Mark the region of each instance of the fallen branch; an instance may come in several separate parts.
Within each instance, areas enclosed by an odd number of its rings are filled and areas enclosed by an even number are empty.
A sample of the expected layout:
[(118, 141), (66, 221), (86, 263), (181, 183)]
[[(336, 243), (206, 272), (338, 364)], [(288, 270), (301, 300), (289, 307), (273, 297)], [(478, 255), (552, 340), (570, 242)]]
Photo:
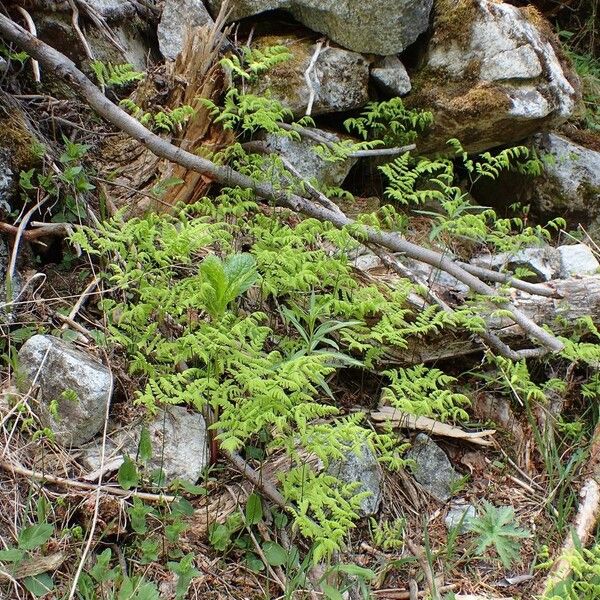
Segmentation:
[(281, 508), (287, 508), (288, 504), (272, 483), (268, 479), (264, 478), (262, 474), (254, 470), (242, 457), (235, 453), (225, 453), (226, 458), (241, 474), (258, 488), (269, 499)]
[[(415, 149), (417, 144), (409, 144), (401, 147), (383, 148), (376, 148), (356, 151), (348, 154), (346, 158), (364, 158), (380, 156), (396, 156)], [(287, 131), (293, 131), (297, 133), (302, 137), (309, 139), (325, 146), (331, 149), (335, 149), (335, 143), (318, 132), (313, 129), (304, 127), (297, 124), (279, 123), (278, 126)]]
[[(371, 593), (376, 597), (380, 597), (386, 600), (411, 600), (411, 591), (401, 590), (393, 588), (384, 588), (386, 589), (373, 590)], [(457, 588), (458, 584), (448, 584), (450, 585), (441, 586), (437, 589), (441, 593), (449, 592)], [(429, 591), (421, 591), (417, 593), (417, 597), (422, 598), (428, 595)]]
[(309, 99), (305, 115), (310, 116), (312, 112), (312, 109), (315, 97), (315, 90), (310, 77), (320, 53), (323, 45), (323, 41), (322, 40), (317, 43), (314, 53), (304, 74), (304, 77), (310, 91)]
[(532, 283), (517, 279), (510, 275), (468, 263), (457, 261), (457, 264), (466, 271), (484, 280), (496, 283), (505, 284), (516, 289), (535, 295), (552, 298), (559, 298), (563, 297), (556, 290), (544, 284)]
[(414, 555), (422, 569), (430, 594), (431, 600), (441, 600), (430, 562), (427, 559), (423, 550), (414, 542), (408, 537), (406, 539), (406, 545), (409, 551)]
[(493, 441), (487, 438), (495, 433), (495, 430), (485, 430), (477, 432), (467, 432), (457, 427), (446, 424), (427, 417), (418, 417), (398, 410), (388, 406), (384, 406), (377, 410), (372, 412), (370, 416), (376, 423), (385, 424), (389, 423), (394, 428), (407, 429), (426, 432), (430, 434), (449, 438), (458, 439), (482, 446), (493, 446)]
[(66, 555), (62, 552), (58, 552), (45, 556), (35, 556), (21, 561), (17, 564), (8, 572), (0, 571), (0, 580), (13, 578), (17, 580), (35, 576), (49, 571), (52, 572), (58, 569), (66, 559)]
[(0, 459), (0, 469), (1, 469), (13, 475), (21, 476), (30, 479), (63, 487), (82, 490), (96, 492), (100, 491), (109, 495), (123, 497), (136, 497), (142, 500), (153, 502), (174, 502), (177, 498), (171, 495), (157, 494), (128, 490), (105, 485), (99, 485), (91, 484), (56, 476), (41, 472), (29, 469), (17, 463), (4, 459)]
[[(20, 12), (24, 19), (30, 32), (33, 36), (37, 36), (37, 32), (35, 24), (31, 16), (27, 10), (20, 6), (17, 6), (16, 9)], [(41, 83), (41, 75), (38, 61), (32, 58), (32, 69), (35, 83)]]
[[(513, 303), (520, 311), (539, 324), (553, 323), (558, 334), (566, 336), (576, 328), (578, 320), (584, 317), (591, 318), (595, 325), (600, 325), (600, 274), (578, 278), (573, 278), (553, 281), (552, 284), (556, 291), (557, 298), (546, 298), (519, 291), (514, 292)], [(406, 365), (426, 363), (455, 358), (481, 352), (485, 348), (475, 337), (464, 332), (447, 331), (445, 337), (437, 339), (432, 337), (411, 341), (406, 349), (395, 351), (388, 349), (388, 356), (396, 363)], [(492, 310), (486, 317), (488, 329), (510, 347), (519, 347), (524, 344), (523, 331), (506, 316), (494, 315)], [(531, 351), (518, 351), (519, 355), (531, 355)]]
[[(64, 55), (36, 38), (4, 15), (0, 14), (0, 34), (7, 40), (22, 48), (47, 69), (55, 73), (84, 98), (91, 108), (114, 125), (145, 146), (156, 155), (198, 172), (224, 185), (251, 189), (260, 197), (282, 206), (332, 224), (337, 228), (342, 229), (351, 227), (360, 229), (360, 234), (368, 241), (441, 269), (452, 275), (476, 293), (485, 296), (497, 296), (496, 290), (468, 272), (443, 254), (410, 242), (397, 233), (380, 231), (371, 227), (360, 225), (342, 213), (337, 213), (317, 204), (306, 198), (279, 190), (267, 183), (256, 181), (227, 166), (222, 166), (177, 147), (151, 132), (138, 121), (114, 104)], [(550, 351), (558, 352), (564, 348), (563, 343), (508, 302), (497, 303), (497, 307), (506, 310), (514, 321), (529, 335), (537, 340)]]

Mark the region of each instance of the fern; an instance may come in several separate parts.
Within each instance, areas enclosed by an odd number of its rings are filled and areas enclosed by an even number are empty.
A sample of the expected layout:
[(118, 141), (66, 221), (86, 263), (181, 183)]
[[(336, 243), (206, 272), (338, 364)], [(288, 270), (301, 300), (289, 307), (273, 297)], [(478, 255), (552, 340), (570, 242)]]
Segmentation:
[(382, 390), (382, 401), (388, 403), (402, 411), (419, 416), (425, 416), (437, 418), (443, 421), (452, 420), (466, 420), (469, 416), (462, 407), (470, 405), (469, 399), (463, 394), (454, 393), (447, 389), (447, 385), (456, 381), (453, 377), (446, 375), (438, 369), (429, 369), (423, 365), (419, 365), (413, 368), (405, 369), (396, 369), (385, 371), (383, 374), (390, 378), (390, 384)]
[(112, 86), (124, 86), (143, 79), (146, 75), (142, 72), (139, 72), (134, 69), (133, 65), (127, 64), (112, 65), (111, 63), (106, 64), (101, 61), (96, 60), (89, 64), (101, 87)]
[(276, 45), (263, 48), (251, 48), (247, 46), (243, 46), (239, 49), (240, 55), (233, 54), (220, 60), (220, 64), (225, 69), (245, 80), (254, 80), (260, 75), (280, 64), (291, 59), (293, 55), (286, 46)]
[(120, 105), (129, 112), (144, 125), (152, 129), (165, 132), (177, 132), (196, 112), (192, 106), (185, 105), (166, 111), (159, 111), (153, 114), (151, 112), (145, 111), (132, 100), (127, 98), (120, 101)]
[(401, 146), (413, 142), (416, 138), (419, 132), (423, 131), (433, 123), (433, 115), (429, 112), (418, 110), (409, 110), (405, 108), (400, 98), (394, 98), (387, 101), (377, 103), (373, 102), (368, 104), (359, 117), (347, 119), (343, 124), (349, 132), (355, 132), (364, 140), (379, 140), (387, 147)]

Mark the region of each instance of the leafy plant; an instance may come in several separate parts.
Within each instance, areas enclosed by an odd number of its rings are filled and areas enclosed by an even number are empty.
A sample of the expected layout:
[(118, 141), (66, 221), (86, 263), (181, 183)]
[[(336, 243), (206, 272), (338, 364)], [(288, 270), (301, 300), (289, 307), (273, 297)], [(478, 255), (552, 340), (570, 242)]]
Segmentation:
[(401, 98), (397, 97), (386, 101), (368, 103), (360, 116), (345, 120), (344, 125), (349, 132), (355, 132), (364, 140), (380, 140), (380, 143), (387, 147), (401, 146), (413, 142), (419, 133), (423, 131), (433, 123), (433, 115), (429, 112), (420, 110), (406, 109)]
[[(27, 563), (35, 560), (33, 553), (42, 549), (54, 534), (54, 527), (50, 523), (44, 522), (22, 528), (19, 532), (16, 547), (0, 550), (0, 562), (9, 564), (8, 573), (16, 572)], [(52, 577), (47, 573), (42, 573), (37, 575), (27, 576), (22, 579), (23, 584), (29, 592), (36, 596), (42, 596), (51, 591), (54, 587), (54, 583)]]
[(600, 544), (595, 544), (590, 548), (583, 548), (577, 539), (575, 547), (566, 558), (572, 571), (571, 575), (564, 580), (553, 584), (544, 593), (543, 600), (593, 600), (600, 595), (600, 576), (599, 572), (600, 562)]
[(224, 261), (214, 255), (207, 256), (202, 262), (200, 268), (200, 274), (203, 280), (200, 290), (200, 298), (207, 311), (213, 319), (219, 319), (223, 316), (229, 304), (248, 290), (258, 279), (255, 260), (250, 254), (243, 253), (231, 255)]
[(182, 105), (178, 107), (164, 111), (158, 111), (154, 113), (146, 111), (129, 98), (125, 98), (120, 101), (120, 105), (129, 112), (144, 125), (155, 130), (170, 133), (179, 131), (184, 124), (196, 113), (195, 109), (189, 105)]
[(89, 145), (73, 142), (63, 135), (64, 148), (59, 158), (59, 162), (62, 168), (58, 173), (44, 171), (34, 168), (27, 171), (21, 171), (19, 177), (19, 184), (24, 200), (39, 193), (46, 195), (59, 202), (60, 210), (56, 212), (52, 218), (53, 222), (76, 222), (85, 216), (84, 197), (96, 187), (90, 181), (91, 173), (83, 164), (86, 155), (90, 148)]
[(404, 546), (403, 535), (406, 523), (406, 519), (398, 518), (391, 521), (386, 520), (382, 521), (377, 521), (374, 517), (369, 520), (371, 535), (373, 540), (373, 544), (384, 551), (399, 550)]
[(297, 350), (293, 353), (293, 357), (315, 354), (324, 354), (331, 360), (331, 364), (341, 366), (362, 366), (361, 362), (346, 354), (341, 353), (338, 342), (331, 336), (334, 332), (349, 328), (362, 323), (357, 320), (344, 321), (332, 320), (325, 320), (329, 312), (330, 298), (317, 298), (313, 290), (306, 310), (297, 304), (292, 304), (291, 307), (282, 306), (280, 310), (285, 318), (295, 329), (300, 335), (302, 342)]
[(78, 596), (83, 600), (103, 600), (108, 597), (117, 600), (159, 600), (160, 596), (155, 585), (141, 577), (137, 576), (129, 577), (121, 572), (121, 567), (111, 568), (112, 554), (111, 548), (107, 548), (97, 556), (94, 565), (87, 571), (82, 573), (77, 585)]
[(487, 501), (484, 501), (481, 515), (474, 517), (468, 521), (469, 530), (477, 535), (474, 552), (480, 556), (491, 547), (495, 549), (504, 567), (508, 570), (519, 557), (520, 544), (517, 540), (530, 537), (530, 533), (516, 526), (514, 522), (515, 516), (514, 509), (508, 506), (496, 507)]

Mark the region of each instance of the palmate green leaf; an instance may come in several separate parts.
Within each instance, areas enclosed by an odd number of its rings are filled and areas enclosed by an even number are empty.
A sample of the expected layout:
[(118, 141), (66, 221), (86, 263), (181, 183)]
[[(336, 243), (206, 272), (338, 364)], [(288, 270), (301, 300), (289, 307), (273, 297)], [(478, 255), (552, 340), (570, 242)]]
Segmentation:
[(508, 569), (518, 558), (521, 544), (516, 540), (531, 537), (528, 531), (517, 527), (514, 523), (515, 514), (513, 508), (508, 506), (496, 507), (485, 500), (482, 515), (471, 519), (469, 523), (469, 530), (477, 534), (475, 552), (481, 556), (490, 546), (494, 547), (504, 567)]
[(20, 549), (28, 550), (32, 550), (40, 547), (51, 538), (55, 528), (50, 523), (43, 523), (24, 528), (20, 533), (18, 539), (18, 545)]

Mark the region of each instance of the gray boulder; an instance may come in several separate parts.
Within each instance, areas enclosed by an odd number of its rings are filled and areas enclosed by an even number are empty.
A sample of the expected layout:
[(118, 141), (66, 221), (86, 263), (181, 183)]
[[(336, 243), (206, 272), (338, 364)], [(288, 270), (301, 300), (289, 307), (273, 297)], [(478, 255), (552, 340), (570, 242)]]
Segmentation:
[(600, 152), (575, 143), (563, 136), (553, 133), (534, 136), (533, 147), (544, 157), (544, 172), (530, 187), (531, 201), (538, 211), (546, 214), (561, 215), (573, 222), (579, 221), (587, 225), (600, 218)]
[(564, 245), (557, 248), (560, 258), (560, 277), (565, 278), (573, 276), (591, 275), (597, 273), (600, 268), (600, 264), (596, 257), (588, 246), (584, 244), (576, 244), (572, 245)]
[(424, 66), (412, 78), (413, 91), (408, 101), (410, 106), (429, 109), (434, 113), (435, 123), (420, 142), (420, 150), (428, 152), (447, 149), (446, 141), (451, 138), (458, 138), (469, 152), (478, 152), (497, 146), (520, 141), (529, 134), (556, 126), (571, 116), (578, 100), (577, 77), (567, 63), (561, 61), (554, 48), (559, 46), (550, 26), (536, 11), (490, 0), (469, 0), (457, 3), (446, 0), (436, 0), (433, 34), (427, 50)]
[[(267, 134), (264, 139), (270, 148), (289, 161), (303, 178), (310, 180), (314, 179), (321, 184), (328, 186), (339, 186), (344, 181), (352, 167), (359, 159), (353, 158), (341, 161), (328, 161), (322, 158), (316, 153), (315, 148), (319, 145), (317, 141), (303, 137), (299, 140), (295, 140), (288, 137), (271, 134)], [(317, 129), (309, 129), (328, 142), (336, 142), (341, 139), (340, 135)]]
[(174, 60), (182, 49), (186, 30), (190, 27), (209, 25), (213, 26), (214, 22), (201, 0), (166, 0), (163, 5), (163, 9), (157, 32), (160, 51), (167, 60)]
[(377, 86), (381, 88), (385, 93), (394, 96), (404, 96), (410, 92), (411, 88), (411, 84), (409, 76), (403, 64), (397, 56), (392, 55), (385, 58), (378, 62), (375, 67), (371, 70), (371, 77)]
[[(315, 93), (312, 114), (314, 115), (351, 110), (364, 106), (368, 100), (369, 65), (366, 59), (360, 54), (339, 48), (327, 47), (321, 50), (311, 72), (311, 83)], [(292, 59), (282, 63), (261, 76), (256, 84), (250, 87), (250, 91), (258, 95), (269, 93), (297, 116), (305, 116), (311, 91), (305, 79), (305, 73), (315, 52), (316, 45), (310, 40), (300, 37), (292, 37), (266, 36), (256, 41), (256, 47), (262, 47), (276, 45), (287, 45), (293, 54)]]
[(332, 462), (328, 468), (328, 473), (347, 483), (360, 483), (357, 493), (367, 491), (371, 494), (362, 500), (360, 508), (361, 516), (373, 515), (378, 511), (382, 498), (382, 487), (383, 473), (381, 467), (371, 447), (365, 442), (362, 446), (359, 454), (349, 450), (345, 458), (341, 461)]
[(445, 271), (413, 259), (401, 257), (401, 262), (414, 274), (422, 281), (429, 285), (438, 286), (455, 292), (461, 294), (467, 294), (470, 288), (465, 284)]
[(413, 476), (419, 484), (437, 500), (444, 502), (451, 497), (453, 484), (460, 479), (460, 475), (456, 473), (444, 451), (423, 432), (416, 436), (414, 444), (407, 453), (407, 457), (416, 463), (413, 468)]
[[(161, 469), (167, 482), (180, 479), (194, 484), (200, 478), (209, 461), (208, 438), (205, 421), (201, 413), (189, 412), (185, 407), (172, 406), (160, 411), (145, 425), (148, 430), (152, 447), (152, 457), (145, 466), (148, 473)], [(138, 449), (142, 428), (144, 424), (140, 422), (133, 426), (125, 428), (118, 428), (107, 440), (104, 463), (115, 471), (122, 464), (125, 454), (135, 460)], [(101, 441), (97, 441), (82, 450), (81, 461), (90, 470), (95, 471), (100, 468), (101, 458)]]
[[(399, 53), (427, 29), (433, 0), (372, 0), (368, 2), (361, 0), (237, 0), (230, 4), (232, 11), (229, 20), (234, 21), (270, 10), (279, 9), (287, 10), (299, 21), (312, 30), (321, 32), (340, 45), (353, 51), (383, 55)], [(218, 12), (224, 0), (208, 0), (208, 4), (214, 16)]]
[[(121, 1), (102, 0), (96, 8), (103, 19), (107, 22), (118, 45), (109, 40), (105, 32), (92, 25), (86, 29), (86, 39), (95, 59), (107, 64), (130, 64), (138, 71), (146, 71), (148, 57), (152, 54), (151, 45), (152, 34), (150, 21), (138, 12), (133, 4), (125, 0)], [(78, 65), (89, 71), (89, 60), (83, 44), (73, 28), (70, 12), (56, 12), (40, 11), (33, 14), (39, 37), (66, 55)], [(42, 80), (44, 80), (44, 70), (42, 70)]]
[(532, 274), (523, 278), (526, 280), (534, 282), (541, 282), (548, 281), (556, 277), (560, 270), (560, 255), (557, 249), (550, 246), (544, 245), (544, 246), (524, 248), (516, 252), (511, 253), (487, 254), (474, 257), (470, 262), (477, 266), (495, 270), (505, 270), (514, 271), (519, 268), (525, 268)]
[(23, 391), (27, 391), (32, 386), (38, 386), (39, 417), (43, 425), (48, 427), (54, 432), (56, 441), (66, 446), (78, 446), (88, 441), (102, 429), (112, 390), (112, 377), (110, 371), (93, 357), (86, 353), (76, 349), (61, 339), (48, 335), (34, 335), (24, 343), (19, 352), (19, 368), (24, 376)]

